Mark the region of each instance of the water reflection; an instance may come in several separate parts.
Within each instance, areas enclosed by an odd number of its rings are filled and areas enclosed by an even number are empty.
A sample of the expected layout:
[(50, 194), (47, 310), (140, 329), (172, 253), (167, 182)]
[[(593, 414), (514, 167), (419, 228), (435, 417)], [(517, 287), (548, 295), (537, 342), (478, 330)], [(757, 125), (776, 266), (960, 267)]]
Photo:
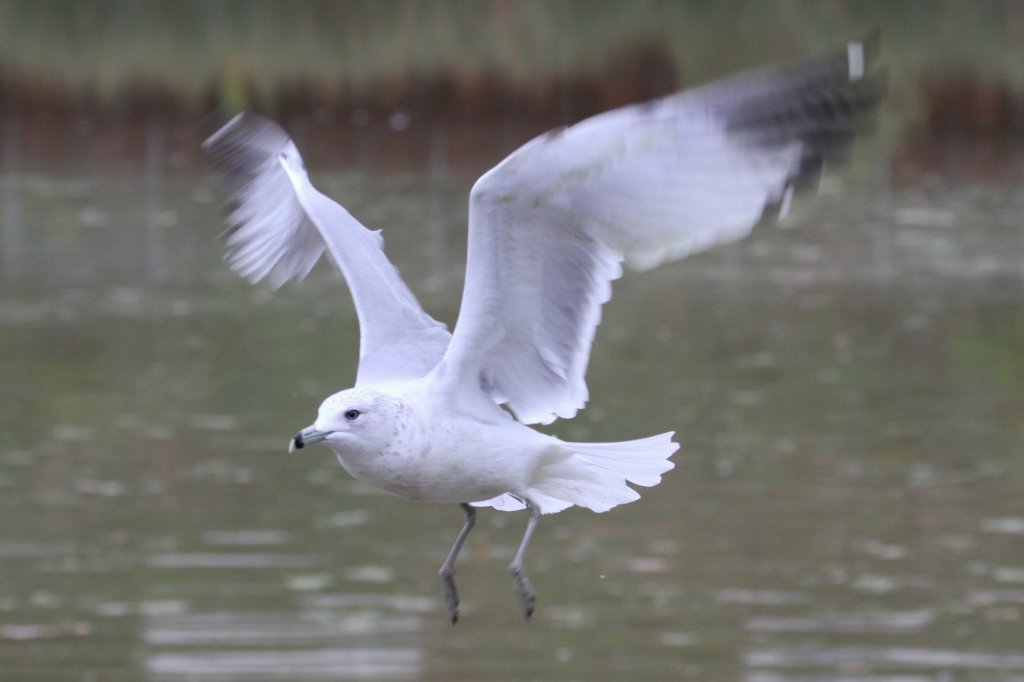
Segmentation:
[[(415, 679), (422, 673), (422, 651), (409, 645), (408, 635), (421, 631), (437, 605), (432, 599), (392, 594), (320, 593), (301, 599), (296, 610), (268, 612), (248, 610), (201, 612), (190, 611), (153, 613), (146, 617), (142, 638), (153, 652), (145, 660), (150, 679), (281, 679), (298, 680), (328, 678), (335, 679)], [(383, 638), (395, 641), (395, 646), (380, 648)], [(183, 648), (201, 650), (181, 654)]]
[(152, 619), (146, 625), (144, 638), (147, 643), (159, 645), (250, 646), (290, 644), (308, 646), (324, 642), (337, 642), (356, 635), (379, 635), (383, 633), (405, 633), (419, 631), (423, 625), (423, 617), (386, 616), (372, 611), (338, 614), (325, 612), (279, 613), (238, 612), (197, 613)]
[(899, 647), (838, 647), (834, 648), (799, 648), (753, 649), (746, 654), (746, 662), (750, 667), (814, 668), (837, 669), (859, 667), (893, 667), (913, 669), (945, 669), (949, 670), (968, 669), (975, 670), (1024, 671), (1024, 654), (1005, 654), (960, 650)]
[(191, 680), (198, 679), (243, 680), (285, 679), (296, 680), (333, 679), (415, 679), (420, 671), (420, 655), (416, 650), (346, 649), (329, 648), (294, 651), (220, 651), (198, 654), (166, 654), (153, 656), (146, 660), (146, 667), (152, 680)]
[[(595, 346), (589, 410), (558, 429), (570, 438), (604, 440), (677, 427), (684, 443), (676, 471), (640, 503), (606, 516), (572, 512), (544, 519), (529, 567), (542, 601), (533, 623), (520, 621), (504, 570), (524, 521), (518, 515), (483, 514), (459, 569), (465, 618), (454, 630), (444, 620), (434, 573), (459, 521), (459, 510), (407, 504), (350, 481), (327, 451), (286, 456), (287, 438), (352, 371), (358, 338), (345, 290), (328, 268), (274, 294), (236, 280), (219, 261), (215, 208), (196, 176), (174, 171), (151, 138), (146, 174), (103, 179), (40, 174), (20, 179), (23, 259), (53, 266), (0, 292), (0, 604), (0, 670), (18, 680), (175, 680), (329, 679), (697, 679), (885, 681), (1024, 679), (1024, 451), (1019, 406), (1024, 403), (1024, 329), (1021, 227), (1024, 202), (1016, 183), (978, 187), (931, 183), (850, 193), (837, 185), (793, 215), (787, 230), (761, 230), (748, 242), (620, 282)], [(389, 250), (431, 313), (452, 320), (461, 287), (466, 179), (447, 171), (440, 137), (425, 175), (326, 174), (321, 183), (385, 233)], [(124, 243), (137, 243), (148, 264), (122, 263)]]
[(160, 122), (155, 120), (148, 123), (146, 133), (145, 162), (144, 229), (144, 257), (145, 271), (149, 280), (157, 282), (164, 280), (167, 276), (164, 230), (174, 224), (173, 215), (165, 211), (163, 204), (163, 196), (165, 180), (166, 131)]
[(836, 633), (912, 634), (924, 631), (935, 620), (935, 613), (929, 610), (902, 612), (879, 612), (836, 614), (828, 614), (820, 616), (798, 616), (794, 617), (764, 616), (753, 617), (747, 620), (746, 629), (757, 632)]
[(21, 197), (22, 183), (20, 155), (21, 145), (21, 130), (20, 119), (12, 116), (7, 118), (3, 131), (2, 193), (4, 204), (2, 217), (3, 221), (2, 258), (0, 262), (5, 280), (15, 280), (20, 278), (25, 268), (25, 241), (22, 202)]

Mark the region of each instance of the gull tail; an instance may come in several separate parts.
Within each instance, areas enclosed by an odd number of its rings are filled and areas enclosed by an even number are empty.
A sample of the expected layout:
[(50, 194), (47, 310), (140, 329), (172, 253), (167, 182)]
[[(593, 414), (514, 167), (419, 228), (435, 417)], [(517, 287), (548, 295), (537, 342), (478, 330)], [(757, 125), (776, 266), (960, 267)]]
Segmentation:
[(561, 443), (566, 456), (556, 458), (538, 468), (526, 493), (544, 514), (556, 512), (573, 505), (584, 507), (596, 512), (608, 511), (616, 506), (639, 499), (640, 494), (626, 483), (649, 487), (659, 484), (663, 474), (675, 466), (668, 458), (680, 447), (672, 439), (674, 432), (670, 432), (636, 440), (608, 443)]

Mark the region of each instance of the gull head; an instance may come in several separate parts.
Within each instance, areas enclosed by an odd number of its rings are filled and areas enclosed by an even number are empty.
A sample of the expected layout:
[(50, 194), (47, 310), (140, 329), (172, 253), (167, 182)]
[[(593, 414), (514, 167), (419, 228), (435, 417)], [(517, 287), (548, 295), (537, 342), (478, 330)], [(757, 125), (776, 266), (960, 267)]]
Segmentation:
[(319, 409), (316, 421), (311, 425), (299, 431), (292, 439), (289, 446), (289, 452), (323, 441), (339, 455), (363, 452), (381, 452), (386, 449), (396, 434), (403, 420), (403, 405), (395, 398), (382, 392), (363, 388), (354, 388), (335, 393), (324, 400)]

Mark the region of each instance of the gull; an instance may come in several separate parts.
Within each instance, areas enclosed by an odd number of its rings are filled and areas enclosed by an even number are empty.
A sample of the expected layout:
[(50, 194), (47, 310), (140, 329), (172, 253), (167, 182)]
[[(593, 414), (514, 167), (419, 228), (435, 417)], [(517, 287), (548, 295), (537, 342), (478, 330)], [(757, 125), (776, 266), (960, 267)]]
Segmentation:
[(584, 374), (601, 311), (623, 269), (645, 270), (746, 236), (758, 222), (787, 213), (795, 189), (820, 176), (825, 161), (840, 156), (876, 110), (884, 90), (884, 72), (876, 66), (877, 40), (853, 42), (822, 56), (750, 71), (663, 98), (602, 113), (529, 141), (480, 178), (470, 192), (468, 253), (462, 301), (454, 334), (425, 312), (384, 253), (382, 237), (312, 185), (296, 145), (276, 123), (248, 112), (237, 116), (204, 143), (228, 198), (227, 262), (254, 283), (265, 279), (273, 288), (306, 276), (325, 251), (346, 280), (360, 321), (359, 360), (354, 386), (323, 399), (314, 422), (294, 435), (289, 450), (325, 442), (352, 477), (410, 501), (460, 504), (465, 521), (439, 572), (450, 621), (458, 622), (460, 601), (454, 580), (456, 559), (482, 506), (502, 511), (529, 510), (525, 532), (508, 569), (525, 618), (534, 612), (535, 594), (524, 569), (524, 555), (540, 516), (577, 506), (601, 513), (641, 497), (631, 485), (654, 487), (674, 464), (668, 459), (677, 449), (672, 432), (623, 442), (583, 443), (565, 441), (531, 427), (573, 417), (589, 398)]

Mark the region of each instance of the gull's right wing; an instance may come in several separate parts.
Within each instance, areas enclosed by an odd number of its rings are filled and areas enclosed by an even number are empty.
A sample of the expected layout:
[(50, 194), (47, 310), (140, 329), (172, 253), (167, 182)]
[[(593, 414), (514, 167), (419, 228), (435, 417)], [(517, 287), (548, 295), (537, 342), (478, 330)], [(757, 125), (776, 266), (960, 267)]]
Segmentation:
[(472, 387), (505, 404), (526, 424), (573, 416), (588, 398), (584, 376), (602, 305), (611, 297), (611, 282), (621, 274), (620, 263), (641, 270), (744, 237), (763, 217), (786, 213), (794, 188), (817, 178), (825, 161), (842, 154), (877, 109), (885, 87), (884, 73), (874, 63), (878, 41), (856, 42), (823, 57), (750, 72), (648, 103), (613, 110), (540, 137), (517, 150), (477, 181), (470, 196), (469, 251), (463, 299), (452, 343), (437, 371), (459, 391)]
[(317, 190), (309, 180), (299, 152), (286, 133), (272, 121), (249, 113), (237, 116), (203, 144), (219, 171), (218, 176), (230, 202), (229, 228), (226, 233), (227, 259), (232, 268), (255, 283), (266, 278), (275, 289), (291, 279), (305, 277), (326, 250), (343, 274), (353, 298), (360, 323), (359, 366), (357, 384), (422, 377), (436, 365), (446, 349), (451, 338), (444, 325), (427, 315), (384, 253), (380, 233), (366, 229), (341, 206)]

